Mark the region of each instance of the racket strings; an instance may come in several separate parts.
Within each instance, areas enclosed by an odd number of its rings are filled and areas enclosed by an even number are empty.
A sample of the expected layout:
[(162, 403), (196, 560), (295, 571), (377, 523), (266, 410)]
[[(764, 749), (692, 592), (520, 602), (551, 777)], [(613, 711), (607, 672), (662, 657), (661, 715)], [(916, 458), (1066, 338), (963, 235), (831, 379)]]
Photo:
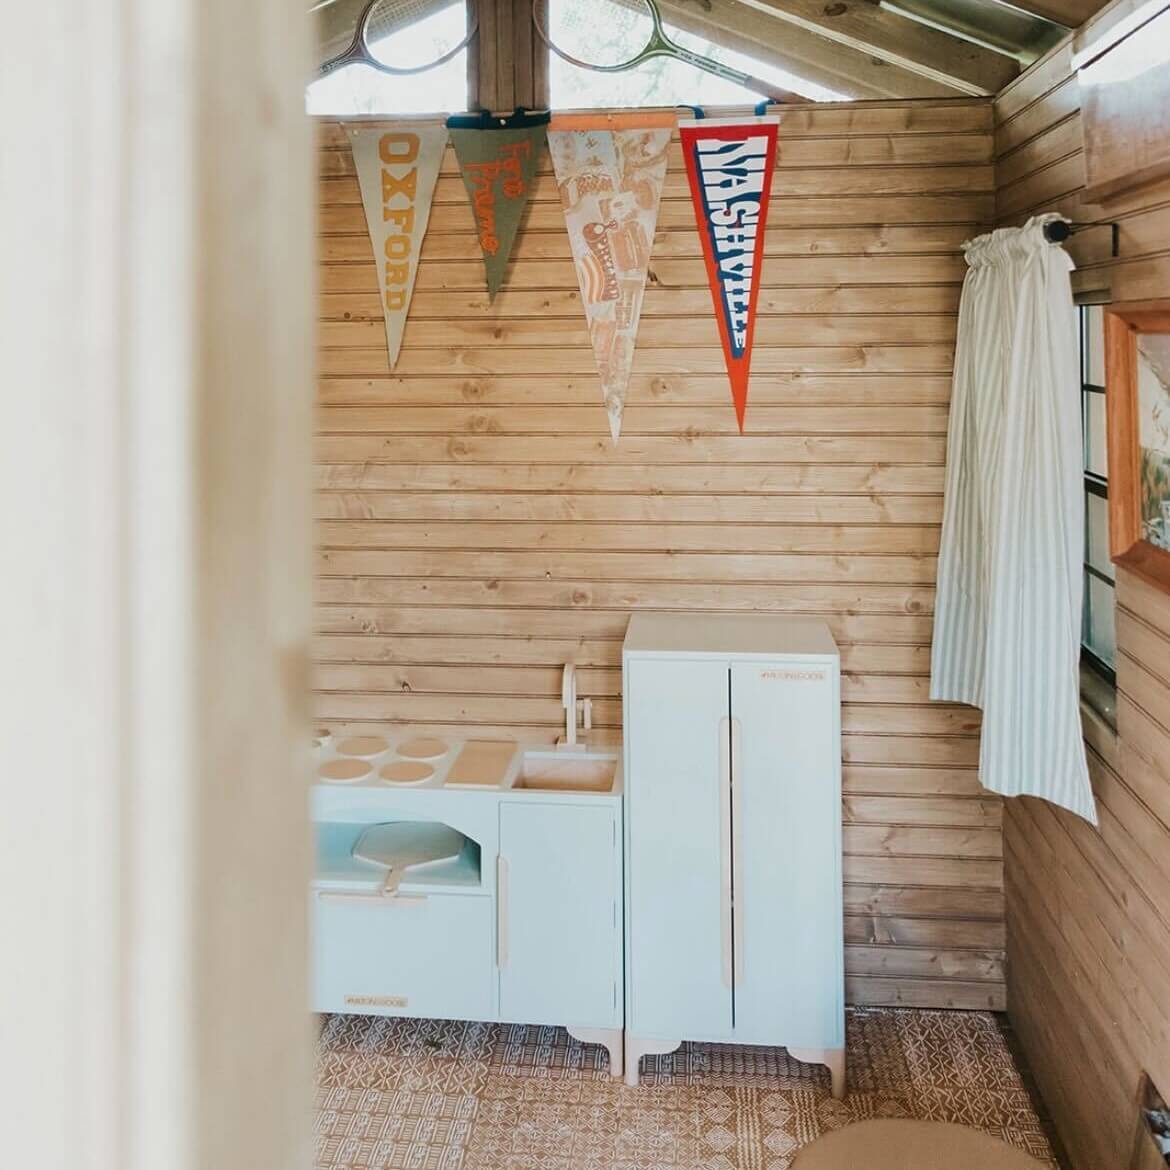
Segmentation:
[(424, 67), (439, 60), (457, 47), (467, 34), (467, 6), (464, 0), (375, 0), (366, 17), (364, 27), (364, 46), (367, 53), (377, 61), (400, 68)]
[(650, 6), (643, 0), (547, 0), (548, 40), (561, 52), (587, 65), (614, 67), (636, 62), (650, 43), (654, 33), (654, 21)]

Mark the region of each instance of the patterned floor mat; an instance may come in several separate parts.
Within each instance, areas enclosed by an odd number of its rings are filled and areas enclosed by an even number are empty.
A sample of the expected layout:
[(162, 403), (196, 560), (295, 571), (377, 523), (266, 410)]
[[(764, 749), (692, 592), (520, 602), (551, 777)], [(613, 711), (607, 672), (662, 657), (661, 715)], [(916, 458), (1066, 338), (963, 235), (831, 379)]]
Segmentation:
[(688, 1043), (671, 1055), (645, 1059), (641, 1086), (633, 1089), (610, 1077), (604, 1049), (580, 1044), (559, 1028), (344, 1016), (324, 1017), (319, 1045), (316, 1161), (323, 1170), (786, 1170), (800, 1147), (832, 1129), (872, 1117), (909, 1117), (956, 1122), (986, 1131), (1042, 1160), (1053, 1161), (1050, 1146), (994, 1016), (984, 1013), (853, 1008), (847, 1016), (850, 1094), (842, 1102), (831, 1098), (826, 1070), (791, 1060), (783, 1050)]

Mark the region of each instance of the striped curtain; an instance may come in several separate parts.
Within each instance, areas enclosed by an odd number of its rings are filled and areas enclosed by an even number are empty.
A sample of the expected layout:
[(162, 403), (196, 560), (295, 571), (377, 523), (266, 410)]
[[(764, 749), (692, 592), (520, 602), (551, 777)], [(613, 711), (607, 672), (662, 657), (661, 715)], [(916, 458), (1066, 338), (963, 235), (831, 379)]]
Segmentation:
[(948, 439), (944, 508), (932, 650), (931, 699), (969, 703), (984, 710), (979, 777), (986, 788), (1002, 794), (1040, 796), (1097, 824), (1079, 716), (1079, 669), (1084, 528), (1078, 342), (1068, 254), (1043, 236), (1047, 215), (976, 238), (965, 246), (968, 270), (962, 291)]

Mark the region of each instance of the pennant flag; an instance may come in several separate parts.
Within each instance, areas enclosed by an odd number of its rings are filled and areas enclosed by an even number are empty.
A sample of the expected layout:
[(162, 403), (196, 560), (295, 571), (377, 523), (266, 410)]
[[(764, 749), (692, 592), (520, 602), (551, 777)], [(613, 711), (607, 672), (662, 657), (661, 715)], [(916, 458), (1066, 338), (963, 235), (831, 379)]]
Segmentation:
[(762, 266), (765, 228), (775, 157), (779, 117), (680, 121), (679, 131), (740, 433), (744, 427), (754, 323)]
[(426, 230), (435, 186), (447, 139), (446, 126), (406, 124), (391, 128), (350, 128), (351, 146), (379, 278), (379, 290), (383, 308), (390, 368), (396, 364), (416, 277), (420, 247)]
[(614, 443), (618, 439), (633, 357), (647, 273), (666, 168), (673, 116), (666, 127), (647, 129), (644, 115), (640, 127), (614, 128), (618, 120), (605, 117), (597, 129), (554, 128), (580, 123), (557, 118), (548, 139), (588, 326), (601, 381), (602, 393)]
[(535, 176), (538, 162), (545, 145), (547, 126), (543, 125), (509, 128), (458, 128), (450, 126), (449, 131), (472, 208), (485, 265), (489, 298), (493, 299), (503, 282), (510, 255)]

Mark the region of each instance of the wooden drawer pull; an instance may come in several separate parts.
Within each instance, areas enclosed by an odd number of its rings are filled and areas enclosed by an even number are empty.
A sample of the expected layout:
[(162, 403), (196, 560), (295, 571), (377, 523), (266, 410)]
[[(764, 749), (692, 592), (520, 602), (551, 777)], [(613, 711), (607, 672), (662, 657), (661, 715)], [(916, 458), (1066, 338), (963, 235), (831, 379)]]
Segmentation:
[(357, 903), (380, 907), (403, 907), (424, 905), (428, 900), (427, 895), (415, 894), (401, 894), (385, 895), (380, 893), (369, 894), (341, 891), (319, 891), (317, 897), (320, 902), (345, 903)]

